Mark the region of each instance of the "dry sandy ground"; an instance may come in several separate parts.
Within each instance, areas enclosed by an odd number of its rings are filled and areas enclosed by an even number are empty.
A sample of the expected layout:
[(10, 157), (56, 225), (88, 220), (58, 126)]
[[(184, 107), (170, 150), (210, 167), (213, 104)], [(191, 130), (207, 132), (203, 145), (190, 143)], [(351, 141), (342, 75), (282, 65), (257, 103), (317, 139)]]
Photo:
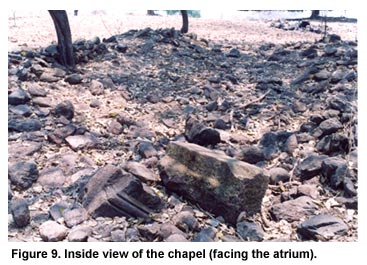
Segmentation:
[[(234, 20), (190, 18), (190, 27), (189, 31), (197, 34), (199, 38), (204, 38), (215, 41), (224, 42), (228, 44), (241, 43), (256, 43), (271, 42), (275, 44), (302, 41), (312, 41), (320, 39), (322, 35), (309, 32), (293, 31), (284, 31), (270, 27), (271, 21), (249, 20), (234, 19)], [(95, 36), (108, 38), (113, 35), (123, 33), (131, 29), (139, 29), (150, 27), (154, 29), (175, 27), (178, 30), (181, 26), (182, 20), (180, 15), (171, 16), (120, 15), (120, 16), (103, 14), (103, 11), (95, 14), (84, 14), (82, 13), (78, 16), (74, 16), (69, 12), (69, 20), (71, 27), (73, 40), (81, 38), (89, 39)], [(8, 50), (18, 50), (26, 47), (37, 48), (46, 46), (57, 40), (53, 24), (51, 18), (46, 10), (25, 16), (19, 12), (10, 13), (8, 19)], [(357, 38), (357, 23), (328, 23), (329, 29), (329, 33), (335, 33), (341, 36), (343, 40), (348, 40), (355, 41)], [(321, 22), (311, 22), (316, 26), (321, 25)]]

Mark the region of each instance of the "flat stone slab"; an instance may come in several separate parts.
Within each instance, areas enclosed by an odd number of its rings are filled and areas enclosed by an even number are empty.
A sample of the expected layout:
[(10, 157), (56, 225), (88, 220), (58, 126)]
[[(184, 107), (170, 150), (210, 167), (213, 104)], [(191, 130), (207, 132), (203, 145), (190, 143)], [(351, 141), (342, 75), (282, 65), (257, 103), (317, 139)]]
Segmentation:
[(289, 222), (297, 221), (306, 216), (311, 216), (315, 213), (317, 209), (316, 205), (310, 197), (306, 196), (302, 196), (292, 200), (286, 201), (281, 203), (275, 204), (271, 207), (271, 212), (275, 218), (276, 221), (279, 221), (283, 219)]
[(327, 240), (331, 238), (336, 235), (345, 235), (348, 231), (348, 227), (341, 219), (331, 215), (327, 214), (319, 214), (321, 215), (314, 216), (300, 224), (297, 229), (297, 232), (305, 238), (308, 239), (320, 239)]
[(73, 150), (76, 151), (83, 149), (87, 149), (96, 147), (98, 143), (98, 139), (96, 137), (91, 134), (85, 133), (87, 134), (81, 135), (75, 135), (69, 136), (65, 138), (66, 141)]
[(267, 172), (260, 168), (230, 157), (220, 151), (208, 149), (195, 144), (178, 142), (171, 142), (167, 147), (166, 153), (169, 154), (161, 159), (160, 164), (162, 171), (162, 177), (163, 182), (167, 188), (185, 197), (191, 201), (199, 204), (202, 208), (219, 216), (224, 217), (226, 221), (235, 224), (238, 215), (244, 210), (248, 215), (252, 215), (260, 211), (262, 199), (265, 193), (268, 183), (269, 178)]

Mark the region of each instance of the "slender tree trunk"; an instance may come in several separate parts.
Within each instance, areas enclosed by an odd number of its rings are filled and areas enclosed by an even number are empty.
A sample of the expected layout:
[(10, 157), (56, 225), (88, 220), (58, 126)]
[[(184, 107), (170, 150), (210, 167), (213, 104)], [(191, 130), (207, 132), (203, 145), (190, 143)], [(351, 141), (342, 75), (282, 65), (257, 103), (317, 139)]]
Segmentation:
[(154, 11), (155, 10), (147, 10), (147, 15), (155, 16), (156, 15)]
[(188, 15), (187, 10), (180, 10), (181, 12), (182, 17), (183, 21), (182, 27), (181, 30), (182, 33), (187, 33), (189, 28), (189, 26)]
[(57, 35), (58, 41), (59, 61), (61, 65), (68, 67), (66, 68), (72, 69), (75, 67), (75, 63), (72, 43), (71, 32), (70, 28), (67, 14), (65, 10), (48, 10), (51, 16), (54, 23)]
[(309, 18), (314, 19), (321, 17), (320, 16), (320, 10), (312, 10), (311, 17)]

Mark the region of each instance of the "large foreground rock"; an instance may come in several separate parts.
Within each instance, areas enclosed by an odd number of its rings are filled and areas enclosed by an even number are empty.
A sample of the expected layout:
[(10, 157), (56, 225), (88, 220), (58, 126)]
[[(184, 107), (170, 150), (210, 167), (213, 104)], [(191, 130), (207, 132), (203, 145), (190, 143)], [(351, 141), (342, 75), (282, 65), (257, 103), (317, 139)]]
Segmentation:
[(154, 193), (147, 191), (148, 187), (143, 187), (141, 182), (130, 174), (112, 165), (107, 165), (97, 171), (87, 184), (84, 191), (83, 205), (90, 214), (94, 217), (102, 216), (107, 217), (123, 216), (130, 217), (141, 217), (145, 218), (149, 216), (149, 214), (160, 207), (161, 202), (158, 196), (154, 196)]
[(223, 216), (227, 221), (234, 224), (239, 214), (244, 210), (249, 216), (260, 211), (262, 199), (268, 184), (268, 177), (266, 172), (260, 168), (232, 158), (219, 151), (211, 150), (194, 144), (188, 143), (171, 142), (167, 147), (167, 156), (163, 157), (160, 162), (162, 169), (162, 179), (167, 188), (185, 197), (195, 203), (197, 203), (203, 208), (217, 215)]

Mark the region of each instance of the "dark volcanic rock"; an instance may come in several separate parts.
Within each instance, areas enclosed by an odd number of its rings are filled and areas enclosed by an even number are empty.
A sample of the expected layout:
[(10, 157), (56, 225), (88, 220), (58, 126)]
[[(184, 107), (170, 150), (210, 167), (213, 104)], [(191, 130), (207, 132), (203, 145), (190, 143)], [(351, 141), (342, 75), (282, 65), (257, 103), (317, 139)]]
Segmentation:
[(229, 127), (226, 122), (222, 119), (218, 119), (214, 122), (213, 126), (214, 128), (224, 130), (228, 129)]
[(215, 242), (216, 232), (215, 228), (211, 227), (206, 227), (208, 228), (201, 229), (201, 230), (195, 237), (192, 241), (193, 242)]
[(337, 83), (343, 79), (345, 75), (345, 71), (340, 69), (338, 69), (332, 73), (331, 77), (330, 82), (334, 84)]
[(348, 99), (348, 97), (340, 95), (336, 96), (330, 96), (327, 101), (329, 108), (340, 111), (341, 112), (349, 112), (352, 110), (352, 106), (350, 102), (349, 103), (350, 99)]
[(72, 74), (70, 75), (65, 78), (65, 82), (68, 82), (70, 84), (80, 84), (82, 82), (83, 78), (81, 75), (77, 74)]
[(152, 223), (140, 226), (138, 226), (138, 230), (140, 234), (141, 235), (151, 242), (155, 240), (154, 239), (158, 237), (160, 229), (160, 225), (156, 222), (154, 222)]
[(293, 200), (286, 201), (282, 203), (274, 204), (270, 210), (276, 221), (279, 221), (283, 219), (289, 222), (297, 221), (301, 219), (302, 217), (307, 216), (311, 216), (315, 213), (317, 209), (316, 205), (310, 197), (305, 196), (301, 196)]
[(30, 222), (30, 213), (27, 202), (26, 200), (19, 198), (14, 198), (11, 202), (11, 214), (12, 212), (14, 222), (17, 227), (23, 227), (27, 226)]
[(316, 216), (315, 216), (300, 224), (297, 229), (297, 233), (306, 239), (320, 240), (320, 239), (324, 240), (328, 240), (332, 238), (337, 235), (344, 235), (349, 231), (348, 227), (341, 219), (328, 214), (321, 214)]
[(301, 52), (301, 56), (302, 56), (312, 59), (312, 58), (316, 58), (318, 55), (317, 47), (313, 45), (313, 46), (310, 47), (306, 49)]
[(51, 215), (52, 219), (56, 221), (64, 216), (63, 215), (63, 214), (66, 209), (68, 209), (68, 204), (67, 204), (64, 202), (59, 202), (61, 203), (56, 203), (51, 206), (49, 210), (49, 214)]
[(10, 119), (8, 122), (8, 130), (10, 131), (27, 132), (36, 131), (40, 130), (42, 126), (41, 122), (37, 119), (29, 118), (25, 119)]
[(76, 126), (71, 124), (65, 126), (57, 128), (52, 132), (51, 131), (48, 135), (48, 140), (53, 143), (58, 144), (64, 143), (65, 142), (65, 138), (71, 135), (73, 135), (76, 130)]
[(56, 106), (53, 110), (53, 114), (57, 116), (64, 116), (66, 119), (71, 120), (73, 119), (74, 115), (74, 107), (72, 103), (69, 101), (67, 100), (63, 102), (56, 105)]
[(306, 180), (311, 178), (317, 175), (321, 172), (322, 164), (323, 160), (324, 160), (329, 157), (323, 155), (311, 155), (301, 161), (297, 167), (297, 169), (299, 173), (299, 175), (302, 180)]
[(192, 212), (188, 211), (182, 211), (173, 217), (173, 221), (175, 225), (183, 231), (188, 232), (193, 231), (197, 231), (199, 228), (199, 223), (195, 217), (194, 216)]
[[(28, 68), (22, 67), (20, 68), (19, 69), (16, 74), (17, 75), (19, 80), (21, 81), (25, 81), (29, 80), (30, 76), (30, 70)], [(26, 65), (26, 64), (27, 63), (23, 64)]]
[(206, 109), (210, 112), (218, 109), (218, 105), (217, 101), (214, 101), (210, 102), (210, 103), (206, 105)]
[(337, 48), (331, 45), (326, 45), (324, 49), (324, 51), (327, 56), (331, 56), (335, 54), (337, 52)]
[(349, 177), (345, 177), (343, 180), (343, 188), (345, 192), (345, 196), (350, 197), (357, 196), (357, 188), (356, 188), (354, 183), (353, 182)]
[(248, 146), (243, 148), (242, 149), (238, 157), (240, 160), (253, 164), (255, 164), (261, 161), (265, 161), (265, 157), (263, 149), (257, 146)]
[(126, 44), (120, 43), (116, 45), (116, 49), (118, 52), (125, 53), (127, 51), (128, 47)]
[(160, 163), (163, 170), (161, 176), (163, 182), (167, 188), (182, 195), (207, 210), (217, 215), (223, 216), (228, 222), (235, 223), (240, 212), (245, 211), (250, 215), (259, 211), (261, 207), (261, 201), (267, 187), (268, 181), (268, 174), (263, 170), (254, 166), (227, 156), (223, 152), (212, 150), (193, 144), (187, 143), (171, 142), (167, 147), (167, 156), (161, 159)]
[(358, 198), (356, 197), (349, 198), (341, 197), (337, 197), (336, 200), (339, 203), (345, 205), (346, 208), (349, 209), (353, 209), (357, 210), (358, 208)]
[(316, 149), (320, 152), (321, 152), (327, 155), (337, 154), (339, 153), (344, 154), (348, 153), (350, 146), (350, 140), (346, 135), (338, 133), (332, 133), (334, 134), (327, 135), (320, 140), (316, 145)]
[(27, 92), (20, 88), (18, 88), (10, 94), (8, 96), (8, 104), (14, 105), (18, 105), (26, 103), (31, 99), (30, 95)]
[(332, 133), (336, 132), (340, 129), (344, 127), (343, 126), (340, 121), (336, 118), (331, 118), (326, 120), (325, 120), (319, 124), (318, 128), (314, 131), (313, 135), (318, 138), (322, 137), (323, 136), (328, 135)]
[(143, 141), (145, 142), (140, 142), (138, 145), (138, 150), (137, 150), (140, 155), (144, 158), (149, 158), (157, 155), (158, 154), (157, 150), (156, 150), (151, 142)]
[(313, 66), (312, 66), (307, 69), (306, 70), (305, 72), (301, 74), (297, 77), (290, 83), (293, 85), (299, 85), (308, 80), (309, 80), (312, 75), (318, 72), (318, 71), (317, 67)]
[(326, 70), (322, 70), (314, 75), (314, 79), (317, 81), (327, 80), (330, 76), (330, 73)]
[(247, 241), (262, 241), (264, 238), (264, 232), (262, 228), (256, 223), (244, 221), (237, 223), (237, 227), (236, 230), (243, 239)]
[(237, 49), (236, 48), (232, 48), (227, 54), (228, 58), (229, 57), (239, 58), (241, 56), (241, 52)]
[(19, 105), (13, 106), (9, 106), (9, 112), (13, 113), (20, 116), (29, 117), (32, 113), (32, 111), (29, 105), (23, 104)]
[(297, 146), (298, 144), (296, 137), (295, 139), (292, 132), (284, 131), (279, 131), (277, 132), (271, 132), (265, 133), (262, 137), (259, 142), (259, 146), (262, 150), (264, 156), (266, 160), (272, 159), (276, 157), (281, 152), (285, 152), (292, 153)]
[(191, 116), (186, 120), (185, 131), (185, 135), (188, 141), (202, 146), (214, 145), (218, 144), (221, 140), (220, 137), (220, 133), (214, 129), (207, 127), (196, 119)]
[(330, 157), (328, 158), (323, 160), (322, 163), (322, 175), (326, 177), (329, 181), (331, 187), (336, 188), (340, 187), (344, 180), (344, 178), (346, 178), (348, 174), (348, 170), (347, 163), (344, 159), (337, 157)]
[(32, 186), (33, 182), (34, 182), (38, 179), (39, 173), (37, 168), (37, 164), (32, 161), (24, 162), (26, 161), (19, 161), (21, 162), (16, 162), (8, 166), (8, 175), (10, 180), (12, 184), (16, 186), (17, 189), (25, 190)]
[(11, 187), (10, 182), (9, 180), (8, 183), (8, 201), (12, 199), (13, 196)]
[(274, 167), (276, 168), (272, 168), (269, 170), (270, 180), (270, 184), (278, 184), (279, 182), (283, 182), (283, 183), (287, 182), (290, 178), (290, 175), (288, 171), (283, 168), (279, 167)]

